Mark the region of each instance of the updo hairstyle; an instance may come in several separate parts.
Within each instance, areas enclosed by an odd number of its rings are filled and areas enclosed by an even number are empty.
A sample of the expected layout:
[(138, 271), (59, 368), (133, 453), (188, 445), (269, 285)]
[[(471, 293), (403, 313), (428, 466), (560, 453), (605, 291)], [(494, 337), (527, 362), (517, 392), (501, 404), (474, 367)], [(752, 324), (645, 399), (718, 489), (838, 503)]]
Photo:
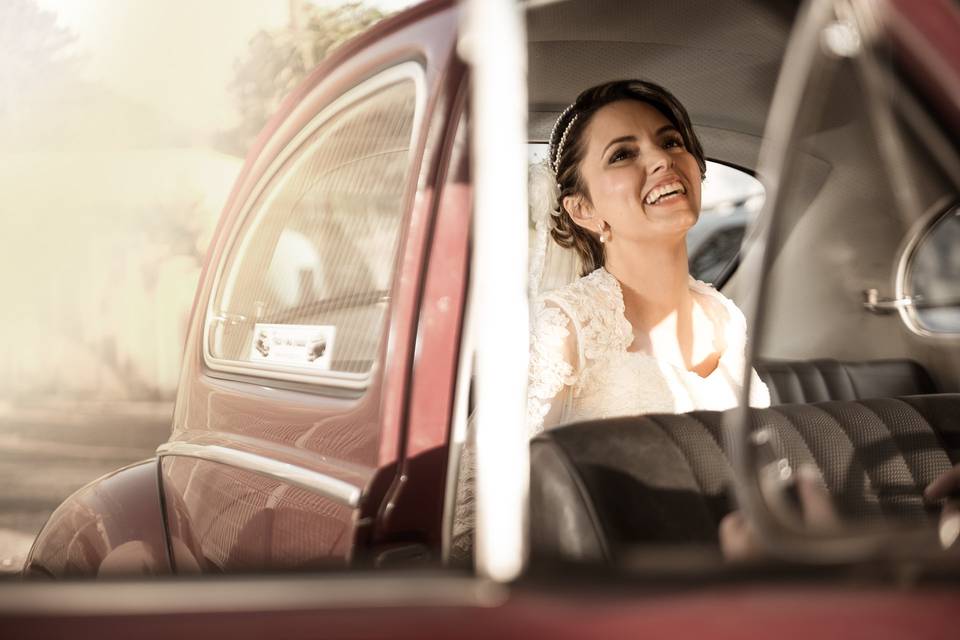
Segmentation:
[(701, 176), (705, 176), (706, 164), (702, 147), (694, 131), (686, 109), (670, 92), (657, 84), (640, 80), (622, 80), (606, 83), (584, 90), (557, 120), (549, 141), (549, 163), (555, 171), (559, 191), (557, 215), (551, 215), (551, 236), (561, 247), (574, 249), (578, 253), (585, 275), (604, 265), (605, 260), (604, 247), (597, 235), (576, 224), (562, 204), (564, 196), (580, 195), (589, 201), (590, 197), (579, 168), (586, 149), (585, 133), (594, 114), (608, 104), (623, 100), (633, 100), (648, 104), (661, 112), (679, 132), (686, 148), (694, 156), (701, 171)]

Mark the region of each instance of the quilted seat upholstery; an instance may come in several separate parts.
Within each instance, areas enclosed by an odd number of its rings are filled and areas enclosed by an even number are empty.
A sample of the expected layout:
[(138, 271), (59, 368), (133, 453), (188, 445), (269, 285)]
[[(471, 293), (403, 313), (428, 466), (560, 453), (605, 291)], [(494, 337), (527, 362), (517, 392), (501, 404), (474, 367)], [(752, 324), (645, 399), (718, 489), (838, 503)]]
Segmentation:
[(821, 402), (831, 400), (850, 400), (936, 393), (937, 389), (927, 371), (915, 361), (903, 359), (845, 362), (832, 359), (794, 361), (778, 360), (759, 361), (755, 367), (759, 375), (769, 388), (772, 405), (805, 402)]
[[(677, 415), (651, 415), (585, 422), (546, 431), (531, 441), (531, 548), (535, 554), (589, 561), (615, 561), (622, 551), (636, 544), (717, 543), (717, 527), (722, 517), (732, 509), (727, 493), (732, 474), (724, 448), (721, 428), (724, 412), (695, 412)], [(794, 467), (809, 462), (819, 467), (841, 517), (853, 519), (894, 518), (916, 521), (929, 520), (938, 508), (923, 501), (921, 492), (934, 478), (960, 460), (960, 393), (786, 405), (749, 411), (755, 427), (773, 429), (778, 435), (779, 456), (786, 456)]]

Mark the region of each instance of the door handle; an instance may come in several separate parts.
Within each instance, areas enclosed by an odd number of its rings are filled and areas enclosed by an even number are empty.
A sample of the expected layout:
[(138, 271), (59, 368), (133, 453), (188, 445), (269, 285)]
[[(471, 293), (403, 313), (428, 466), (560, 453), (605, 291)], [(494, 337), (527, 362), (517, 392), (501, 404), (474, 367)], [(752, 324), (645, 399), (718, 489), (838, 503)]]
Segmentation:
[(902, 308), (914, 306), (919, 298), (904, 297), (895, 299), (891, 298), (881, 297), (877, 289), (871, 288), (863, 291), (863, 307), (870, 312), (880, 315), (893, 313)]

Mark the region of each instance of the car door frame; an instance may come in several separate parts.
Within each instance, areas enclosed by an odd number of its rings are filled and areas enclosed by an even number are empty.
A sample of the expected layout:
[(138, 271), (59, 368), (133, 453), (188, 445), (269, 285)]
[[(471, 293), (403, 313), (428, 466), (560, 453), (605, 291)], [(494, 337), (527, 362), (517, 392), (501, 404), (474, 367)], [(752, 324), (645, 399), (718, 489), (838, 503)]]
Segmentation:
[[(305, 557), (301, 560), (354, 562), (367, 557), (376, 520), (385, 517), (384, 501), (400, 474), (406, 443), (406, 416), (428, 244), (436, 207), (435, 186), (444, 157), (445, 134), (460, 84), (454, 73), (458, 10), (447, 2), (428, 2), (396, 19), (381, 23), (328, 59), (290, 96), (256, 142), (226, 206), (198, 288), (170, 441), (159, 449), (169, 543), (176, 568), (203, 566), (203, 553), (189, 512), (218, 507), (202, 499), (176, 491), (169, 475), (170, 462), (179, 458), (231, 468), (231, 475), (219, 475), (227, 482), (243, 482), (239, 474), (310, 492), (321, 503), (316, 511), (335, 509), (340, 528), (337, 537), (308, 548), (276, 539), (270, 543)], [(362, 391), (213, 370), (204, 356), (208, 301), (215, 295), (218, 270), (231, 251), (233, 231), (241, 226), (274, 162), (316, 116), (350, 90), (389, 69), (410, 62), (421, 66), (426, 94), (420, 128), (414, 141), (386, 331), (377, 360)], [(365, 445), (345, 453), (335, 440), (345, 433), (364, 440)], [(236, 531), (204, 532), (242, 547)], [(312, 424), (316, 435), (303, 445), (303, 428)], [(299, 438), (277, 436), (292, 425)], [(390, 544), (389, 536), (380, 536), (377, 544)], [(231, 518), (219, 518), (228, 529)]]

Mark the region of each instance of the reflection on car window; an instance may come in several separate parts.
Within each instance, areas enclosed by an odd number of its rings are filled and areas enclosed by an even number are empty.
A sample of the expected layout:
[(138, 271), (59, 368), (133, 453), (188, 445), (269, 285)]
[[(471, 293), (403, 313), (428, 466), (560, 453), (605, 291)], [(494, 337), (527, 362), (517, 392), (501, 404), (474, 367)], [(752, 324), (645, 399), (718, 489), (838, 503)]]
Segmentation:
[(404, 80), (383, 88), (334, 115), (312, 133), (268, 187), (236, 243), (213, 307), (208, 349), (214, 358), (278, 369), (296, 367), (307, 370), (365, 373), (370, 370), (381, 338), (397, 250), (416, 99), (415, 82)]
[(916, 302), (912, 312), (913, 318), (922, 329), (938, 333), (960, 333), (960, 250), (960, 206), (954, 206), (942, 216), (924, 236), (908, 260), (908, 293)]
[[(707, 176), (702, 189), (700, 218), (697, 223), (687, 234), (687, 245), (690, 274), (697, 279), (720, 287), (734, 270), (746, 228), (759, 212), (762, 206), (765, 192), (761, 183), (747, 172), (722, 163), (707, 160)], [(528, 146), (528, 158), (531, 163), (543, 161), (547, 154), (547, 144), (533, 143)]]
[(707, 178), (703, 185), (700, 217), (697, 223), (687, 234), (687, 245), (690, 273), (696, 278), (708, 283), (721, 285), (734, 269), (746, 228), (759, 212), (764, 200), (764, 190), (760, 181), (744, 171), (717, 162), (707, 161)]

